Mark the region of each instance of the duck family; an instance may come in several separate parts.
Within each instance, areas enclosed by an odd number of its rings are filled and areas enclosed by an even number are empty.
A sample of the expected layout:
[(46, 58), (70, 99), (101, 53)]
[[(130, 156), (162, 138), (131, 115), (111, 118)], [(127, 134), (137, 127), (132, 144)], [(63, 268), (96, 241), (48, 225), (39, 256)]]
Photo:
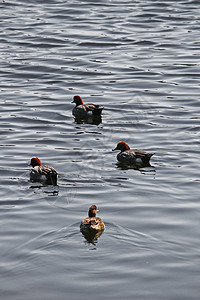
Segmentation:
[[(149, 164), (151, 157), (156, 153), (149, 153), (141, 150), (135, 149), (130, 149), (129, 145), (125, 141), (121, 141), (117, 143), (117, 146), (112, 151), (120, 151), (117, 155), (117, 159), (119, 163), (126, 164)], [(30, 181), (41, 181), (46, 183), (44, 184), (50, 184), (57, 185), (57, 181), (58, 175), (57, 171), (51, 166), (47, 165), (43, 165), (38, 157), (32, 157), (30, 164), (32, 167), (30, 171)], [(101, 218), (97, 217), (96, 215), (98, 211), (96, 205), (91, 205), (88, 212), (88, 217), (82, 220), (80, 225), (80, 229), (83, 234), (94, 234), (97, 239), (102, 233), (105, 227), (105, 225)], [(89, 115), (96, 116), (101, 116), (102, 111), (104, 107), (92, 103), (84, 104), (83, 99), (78, 95), (73, 96), (73, 103), (75, 103), (75, 107), (73, 108), (72, 113), (76, 118), (84, 118)], [(94, 242), (94, 235), (92, 238)]]

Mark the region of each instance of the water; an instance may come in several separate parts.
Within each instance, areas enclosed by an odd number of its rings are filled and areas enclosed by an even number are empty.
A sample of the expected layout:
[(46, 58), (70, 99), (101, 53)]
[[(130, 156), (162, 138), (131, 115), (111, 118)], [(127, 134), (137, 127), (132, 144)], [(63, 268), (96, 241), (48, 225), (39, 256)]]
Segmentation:
[[(177, 300), (199, 299), (200, 292), (199, 281), (200, 234), (199, 229), (199, 172), (198, 168), (199, 152), (199, 49), (199, 20), (200, 14), (199, 1), (122, 1), (28, 1), (5, 0), (0, 3), (1, 15), (0, 54), (1, 68), (1, 111), (0, 116), (1, 150), (0, 167), (1, 171), (0, 272), (1, 299), (68, 299), (72, 300), (100, 298), (109, 299), (164, 299)], [(151, 166), (139, 170), (118, 168), (115, 153), (111, 151), (119, 140), (125, 140), (131, 147), (157, 153), (152, 157)], [(76, 93), (86, 101), (105, 106), (100, 124), (76, 123), (71, 113), (73, 106), (71, 102)], [(38, 156), (43, 162), (52, 165), (59, 173), (58, 187), (44, 186), (29, 181), (29, 161), (32, 156)], [(105, 232), (93, 243), (88, 243), (79, 231), (80, 220), (86, 217), (90, 204), (96, 204), (106, 225)]]

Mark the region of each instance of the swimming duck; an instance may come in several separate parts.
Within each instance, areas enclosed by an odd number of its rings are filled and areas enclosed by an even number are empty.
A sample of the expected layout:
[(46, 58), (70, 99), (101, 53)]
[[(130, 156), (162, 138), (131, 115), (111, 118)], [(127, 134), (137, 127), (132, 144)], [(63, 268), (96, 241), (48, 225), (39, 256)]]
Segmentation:
[(119, 141), (115, 149), (112, 151), (119, 150), (121, 151), (117, 156), (118, 161), (124, 164), (149, 164), (150, 158), (156, 153), (148, 153), (140, 150), (134, 149), (130, 149), (129, 145), (126, 143), (122, 141)]
[(93, 205), (89, 208), (88, 217), (81, 221), (80, 227), (81, 231), (85, 232), (90, 231), (100, 231), (104, 230), (105, 226), (103, 221), (98, 217), (96, 217), (97, 211), (98, 211), (96, 205)]
[(78, 118), (83, 118), (87, 117), (87, 116), (92, 114), (94, 116), (100, 116), (102, 111), (104, 107), (98, 105), (92, 104), (84, 104), (84, 103), (81, 97), (77, 95), (75, 95), (73, 99), (72, 103), (74, 103), (77, 105), (73, 108), (72, 113), (73, 115)]
[(44, 181), (48, 184), (51, 184), (56, 185), (57, 183), (57, 174), (56, 170), (52, 167), (47, 165), (42, 165), (40, 160), (36, 157), (32, 157), (31, 160), (30, 164), (32, 167), (32, 168), (30, 172), (30, 180), (35, 181)]

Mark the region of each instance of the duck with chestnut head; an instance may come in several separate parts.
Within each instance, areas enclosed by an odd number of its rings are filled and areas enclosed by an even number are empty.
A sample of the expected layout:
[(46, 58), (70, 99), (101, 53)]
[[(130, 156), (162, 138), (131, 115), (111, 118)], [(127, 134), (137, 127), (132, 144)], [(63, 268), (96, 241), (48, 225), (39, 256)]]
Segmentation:
[(113, 149), (113, 151), (118, 150), (121, 152), (117, 155), (117, 159), (120, 163), (125, 164), (140, 164), (138, 165), (145, 164), (149, 164), (151, 157), (156, 153), (149, 153), (141, 150), (135, 149), (130, 149), (129, 145), (126, 142), (120, 141), (117, 145), (115, 149)]
[(82, 99), (79, 95), (75, 95), (72, 102), (76, 104), (77, 105), (73, 108), (72, 113), (76, 118), (85, 118), (91, 115), (94, 116), (99, 116), (100, 118), (103, 108), (105, 107), (97, 105), (92, 103), (84, 104), (83, 100)]
[(46, 165), (42, 165), (40, 159), (36, 157), (32, 157), (31, 160), (30, 164), (32, 167), (30, 173), (30, 180), (33, 181), (42, 181), (46, 183), (47, 184), (57, 185), (57, 177), (58, 175), (56, 171), (53, 167)]

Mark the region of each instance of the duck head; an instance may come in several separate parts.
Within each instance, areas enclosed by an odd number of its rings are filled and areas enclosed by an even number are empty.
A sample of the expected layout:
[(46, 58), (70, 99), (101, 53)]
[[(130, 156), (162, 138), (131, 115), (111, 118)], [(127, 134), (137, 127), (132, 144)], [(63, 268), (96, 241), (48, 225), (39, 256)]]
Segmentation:
[(33, 167), (37, 166), (41, 166), (41, 160), (40, 162), (39, 158), (35, 157), (32, 157), (31, 160), (30, 165)]
[(130, 148), (128, 144), (122, 141), (118, 142), (118, 143), (115, 149), (114, 149), (111, 151), (120, 150), (122, 152), (128, 150), (130, 150)]
[(91, 217), (96, 217), (96, 215), (98, 211), (96, 205), (92, 205), (89, 209), (88, 216)]
[(77, 106), (85, 104), (84, 103), (81, 97), (77, 95), (75, 95), (72, 102), (73, 103), (77, 104), (75, 105)]

